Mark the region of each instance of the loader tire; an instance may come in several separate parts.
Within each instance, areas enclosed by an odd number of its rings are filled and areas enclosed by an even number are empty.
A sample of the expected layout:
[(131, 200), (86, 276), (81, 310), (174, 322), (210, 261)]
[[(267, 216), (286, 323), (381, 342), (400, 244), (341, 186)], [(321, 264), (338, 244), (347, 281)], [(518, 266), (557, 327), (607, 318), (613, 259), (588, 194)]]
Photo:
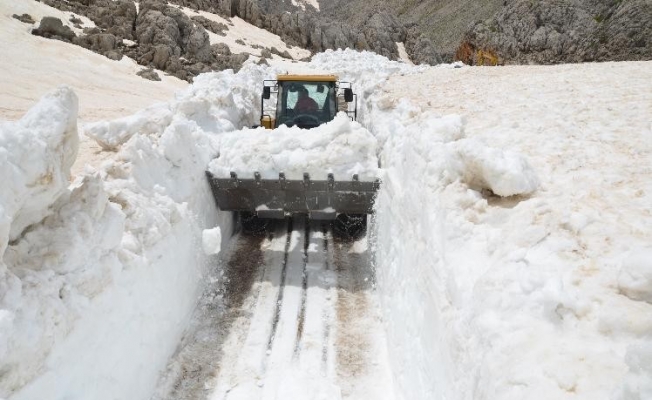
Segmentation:
[(265, 233), (269, 224), (269, 219), (260, 218), (253, 213), (249, 212), (240, 212), (239, 218), (242, 229), (245, 233), (252, 234), (261, 234)]
[(339, 214), (333, 222), (333, 227), (336, 234), (344, 238), (351, 239), (356, 239), (362, 237), (366, 233), (367, 218), (367, 214)]

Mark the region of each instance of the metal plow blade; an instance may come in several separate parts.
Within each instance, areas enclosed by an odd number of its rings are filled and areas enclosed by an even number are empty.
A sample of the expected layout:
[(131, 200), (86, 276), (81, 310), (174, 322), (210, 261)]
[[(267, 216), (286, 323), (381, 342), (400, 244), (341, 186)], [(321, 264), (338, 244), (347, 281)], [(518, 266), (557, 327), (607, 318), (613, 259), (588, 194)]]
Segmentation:
[(360, 181), (357, 174), (349, 181), (335, 181), (333, 174), (328, 174), (327, 180), (311, 180), (308, 173), (304, 173), (303, 180), (287, 180), (284, 173), (280, 173), (278, 179), (262, 179), (259, 173), (255, 171), (253, 179), (240, 179), (235, 172), (231, 172), (231, 178), (218, 178), (208, 171), (207, 175), (213, 194), (220, 209), (228, 211), (246, 211), (254, 213), (263, 218), (275, 218), (279, 219), (293, 214), (302, 213), (308, 214), (309, 218), (316, 220), (328, 220), (335, 219), (338, 214), (372, 214), (376, 194), (380, 185), (380, 181)]

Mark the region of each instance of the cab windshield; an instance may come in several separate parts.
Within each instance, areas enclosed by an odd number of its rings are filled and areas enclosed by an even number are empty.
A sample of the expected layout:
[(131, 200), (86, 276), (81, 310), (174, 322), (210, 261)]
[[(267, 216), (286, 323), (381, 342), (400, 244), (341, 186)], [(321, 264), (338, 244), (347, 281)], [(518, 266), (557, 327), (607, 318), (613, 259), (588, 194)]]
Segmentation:
[(310, 82), (286, 81), (284, 82), (279, 82), (277, 112), (277, 124), (285, 124), (289, 126), (309, 127), (313, 127), (332, 120), (337, 112), (335, 100), (335, 82)]

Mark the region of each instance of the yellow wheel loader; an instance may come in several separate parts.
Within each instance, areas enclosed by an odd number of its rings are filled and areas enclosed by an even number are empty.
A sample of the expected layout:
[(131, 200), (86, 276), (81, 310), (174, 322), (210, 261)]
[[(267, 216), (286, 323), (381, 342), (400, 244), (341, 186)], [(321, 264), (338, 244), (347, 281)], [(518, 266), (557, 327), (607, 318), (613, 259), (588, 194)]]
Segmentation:
[[(379, 180), (361, 181), (356, 173), (347, 181), (335, 180), (333, 174), (328, 174), (322, 179), (314, 179), (306, 172), (300, 180), (287, 179), (282, 171), (276, 179), (262, 179), (259, 172), (253, 170), (250, 177), (243, 177), (231, 172), (229, 177), (217, 177), (207, 170), (207, 176), (218, 207), (222, 210), (238, 212), (243, 228), (248, 231), (260, 231), (264, 229), (269, 219), (280, 219), (300, 213), (314, 220), (334, 220), (338, 230), (352, 236), (364, 230), (367, 215), (372, 213), (375, 196), (380, 184)], [(333, 120), (338, 111), (343, 111), (354, 121), (357, 117), (357, 98), (348, 82), (339, 82), (336, 75), (279, 75), (276, 80), (264, 80), (261, 100), (260, 126), (271, 129), (284, 125), (310, 129)]]

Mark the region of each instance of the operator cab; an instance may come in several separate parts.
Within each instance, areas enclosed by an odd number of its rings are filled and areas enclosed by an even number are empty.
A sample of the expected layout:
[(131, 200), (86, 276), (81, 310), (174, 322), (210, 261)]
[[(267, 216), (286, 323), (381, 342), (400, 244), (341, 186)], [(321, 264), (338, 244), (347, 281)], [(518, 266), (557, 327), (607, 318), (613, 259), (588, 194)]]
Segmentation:
[(343, 82), (338, 82), (337, 77), (333, 75), (279, 75), (276, 81), (266, 80), (264, 84), (261, 105), (261, 125), (270, 130), (281, 125), (296, 126), (305, 129), (313, 128), (333, 120), (338, 111), (345, 111), (354, 121), (357, 115), (355, 102), (351, 108), (348, 104), (354, 102), (354, 95), (349, 83)]

